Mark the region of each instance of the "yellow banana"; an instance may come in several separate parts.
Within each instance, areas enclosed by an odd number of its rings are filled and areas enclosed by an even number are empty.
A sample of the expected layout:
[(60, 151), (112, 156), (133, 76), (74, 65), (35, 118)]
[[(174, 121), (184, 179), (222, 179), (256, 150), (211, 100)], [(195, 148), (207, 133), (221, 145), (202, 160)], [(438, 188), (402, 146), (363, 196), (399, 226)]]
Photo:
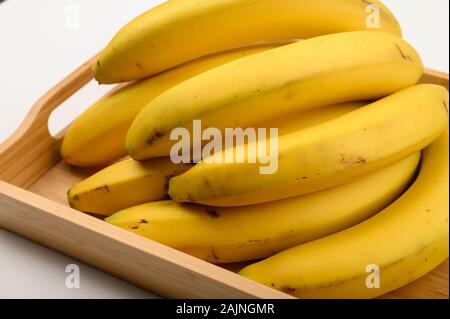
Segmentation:
[(422, 84), (403, 90), (369, 105), (322, 124), (280, 137), (278, 141), (278, 152), (270, 159), (278, 164), (275, 174), (261, 174), (262, 163), (223, 163), (224, 153), (236, 151), (232, 149), (216, 153), (213, 161), (201, 162), (185, 173), (172, 179), (169, 184), (169, 195), (177, 202), (194, 202), (214, 206), (239, 206), (271, 201), (305, 194), (348, 182), (358, 177), (389, 165), (422, 149), (436, 139), (444, 130), (448, 122), (448, 92), (443, 86)]
[(73, 165), (84, 167), (103, 166), (126, 156), (125, 139), (127, 132), (139, 111), (151, 100), (169, 88), (183, 81), (212, 68), (243, 57), (277, 47), (282, 44), (268, 44), (253, 47), (238, 49), (206, 57), (186, 64), (139, 82), (130, 84), (115, 90), (95, 103), (73, 122), (67, 132), (62, 145), (61, 153), (66, 162)]
[(130, 155), (137, 160), (168, 156), (172, 147), (176, 142), (170, 140), (170, 134), (175, 128), (184, 127), (192, 132), (193, 120), (202, 120), (202, 126), (221, 129), (241, 127), (246, 128), (303, 110), (344, 102), (382, 97), (401, 89), (416, 84), (423, 72), (423, 65), (415, 50), (399, 37), (384, 32), (368, 31), (360, 31), (328, 35), (291, 44), (234, 61), (203, 73), (168, 90), (150, 102), (138, 115), (132, 125), (126, 139), (126, 147)]
[(371, 298), (380, 296), (408, 284), (429, 272), (448, 258), (449, 228), (449, 208), (448, 131), (428, 148), (424, 151), (422, 167), (417, 180), (405, 194), (385, 210), (368, 220), (354, 227), (336, 234), (289, 249), (261, 262), (252, 265), (243, 269), (240, 274), (269, 286), (279, 289), (301, 298)]
[[(290, 39), (304, 39), (331, 33), (372, 29), (389, 32), (401, 36), (400, 27), (391, 12), (380, 2), (376, 0), (367, 1), (355, 0), (270, 0), (172, 0), (164, 3), (146, 12), (129, 23), (118, 32), (101, 54), (93, 66), (96, 79), (101, 83), (114, 83), (141, 79), (202, 56), (250, 44)], [(373, 5), (379, 8), (374, 10)]]
[(153, 202), (121, 211), (106, 219), (110, 223), (213, 263), (225, 263), (245, 261), (267, 257), (290, 247), (334, 233), (352, 226), (366, 219), (387, 206), (400, 195), (409, 184), (415, 173), (421, 154), (417, 153), (389, 167), (363, 177), (353, 182), (311, 194), (255, 206), (226, 208), (213, 208), (195, 205), (182, 204), (171, 201)]
[[(81, 211), (104, 215), (109, 215), (123, 209), (152, 201), (164, 199), (167, 195), (168, 178), (183, 173), (193, 165), (176, 165), (171, 163), (169, 159), (163, 158), (140, 162), (128, 159), (110, 166), (73, 187), (68, 194), (68, 200), (72, 207)], [(280, 135), (285, 134), (332, 119), (357, 109), (365, 104), (364, 102), (345, 103), (307, 112), (303, 112), (290, 117), (265, 124), (269, 127), (280, 127)]]
[(131, 159), (124, 160), (102, 170), (94, 175), (79, 183), (69, 190), (68, 195), (68, 201), (71, 207), (83, 212), (108, 216), (125, 208), (152, 201), (161, 200), (167, 197), (167, 187), (169, 179), (188, 170), (193, 165), (187, 164), (173, 164), (169, 158), (162, 158), (143, 162), (137, 162)]

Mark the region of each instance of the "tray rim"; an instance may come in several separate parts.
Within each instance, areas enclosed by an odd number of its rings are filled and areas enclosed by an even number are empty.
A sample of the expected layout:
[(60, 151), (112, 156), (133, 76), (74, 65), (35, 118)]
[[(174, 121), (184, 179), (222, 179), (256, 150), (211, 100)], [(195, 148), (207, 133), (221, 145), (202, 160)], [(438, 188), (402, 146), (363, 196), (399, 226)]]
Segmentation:
[[(126, 280), (132, 283), (167, 297), (196, 298), (252, 298), (289, 299), (293, 297), (240, 276), (234, 273), (161, 244), (126, 231), (85, 214), (81, 214), (73, 209), (31, 192), (25, 189), (29, 186), (59, 161), (59, 145), (63, 132), (54, 139), (48, 131), (48, 118), (53, 110), (94, 78), (90, 67), (97, 56), (94, 56), (50, 90), (35, 103), (20, 126), (4, 143), (0, 145), (0, 225), (7, 230), (32, 240)], [(95, 256), (95, 249), (101, 248), (100, 241), (112, 243), (121, 249), (122, 257), (132, 258), (133, 267), (126, 269), (137, 273), (127, 274), (115, 269), (114, 261), (108, 260), (107, 256)], [(33, 141), (39, 145), (39, 149), (48, 150), (48, 154), (42, 157), (35, 152), (23, 159), (13, 161), (13, 155), (30, 147)], [(83, 235), (98, 240), (93, 248), (85, 247), (71, 251), (70, 245), (77, 244), (85, 245), (84, 240), (76, 232), (80, 230)], [(427, 69), (424, 76), (441, 80), (448, 88), (448, 73)], [(165, 274), (168, 280), (143, 272), (141, 258), (145, 259), (147, 266)], [(31, 162), (40, 167), (38, 172), (29, 169)], [(20, 218), (33, 221), (34, 225), (20, 223)], [(64, 230), (68, 230), (73, 237), (64, 239)], [(48, 222), (61, 228), (54, 230), (49, 229)], [(53, 235), (45, 232), (54, 231)]]

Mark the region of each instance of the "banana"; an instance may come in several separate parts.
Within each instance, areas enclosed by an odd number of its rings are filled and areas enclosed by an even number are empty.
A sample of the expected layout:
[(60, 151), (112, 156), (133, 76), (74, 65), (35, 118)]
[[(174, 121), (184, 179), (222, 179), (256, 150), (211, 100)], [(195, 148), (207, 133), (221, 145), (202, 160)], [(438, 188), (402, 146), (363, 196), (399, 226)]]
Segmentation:
[(124, 160), (106, 168), (74, 186), (68, 192), (68, 201), (71, 207), (83, 212), (108, 216), (123, 209), (147, 202), (166, 199), (168, 180), (172, 177), (182, 173), (189, 169), (193, 165), (185, 164), (174, 164), (167, 158), (162, 158), (144, 162), (137, 162), (131, 159)]
[(137, 160), (168, 156), (175, 141), (170, 141), (170, 134), (175, 128), (184, 127), (192, 132), (193, 120), (202, 120), (202, 126), (221, 129), (241, 127), (246, 128), (300, 111), (338, 103), (382, 97), (401, 89), (416, 84), (423, 72), (423, 66), (420, 58), (412, 47), (400, 38), (385, 32), (369, 31), (362, 31), (329, 35), (302, 41), (240, 59), (218, 67), (201, 74), (170, 89), (151, 101), (137, 116), (128, 133), (125, 145), (131, 157)]
[[(102, 52), (93, 66), (95, 77), (100, 83), (114, 83), (141, 79), (171, 68), (183, 63), (205, 55), (251, 44), (291, 39), (304, 39), (331, 33), (375, 29), (401, 36), (400, 26), (391, 12), (380, 2), (376, 0), (367, 1), (355, 0), (263, 0), (172, 0), (159, 5), (133, 20), (120, 30)], [(373, 5), (379, 8), (374, 10)]]
[(213, 208), (195, 205), (182, 204), (171, 201), (153, 202), (121, 211), (106, 219), (107, 222), (213, 263), (230, 263), (264, 258), (291, 247), (334, 233), (352, 226), (370, 217), (394, 201), (409, 184), (414, 175), (420, 159), (420, 153), (417, 153), (389, 167), (363, 177), (353, 182), (311, 194), (270, 203), (246, 207), (224, 208)]
[[(372, 298), (380, 296), (403, 286), (426, 274), (448, 258), (449, 226), (449, 208), (448, 131), (434, 143), (424, 151), (422, 165), (418, 178), (408, 191), (395, 202), (380, 213), (366, 221), (345, 231), (289, 249), (263, 261), (244, 268), (239, 274), (301, 298)], [(380, 284), (379, 289), (374, 287), (378, 280)]]
[[(148, 202), (164, 199), (166, 195), (169, 177), (178, 175), (189, 169), (193, 165), (176, 165), (171, 163), (169, 159), (162, 158), (141, 162), (137, 162), (131, 159), (124, 160), (108, 167), (73, 187), (68, 193), (68, 201), (73, 208), (86, 212), (104, 215), (109, 215), (123, 209)], [(285, 134), (329, 120), (350, 112), (366, 104), (365, 102), (353, 102), (340, 104), (320, 109), (302, 113), (289, 117), (266, 123), (267, 127), (280, 127), (280, 135)]]
[(63, 159), (70, 164), (82, 167), (104, 166), (126, 156), (125, 139), (127, 132), (139, 111), (151, 100), (169, 88), (181, 82), (205, 71), (225, 63), (253, 54), (281, 46), (281, 44), (268, 44), (253, 47), (238, 49), (206, 57), (186, 64), (136, 83), (129, 84), (122, 88), (116, 89), (98, 101), (77, 118), (69, 128), (63, 141), (61, 152)]
[(275, 174), (261, 174), (262, 163), (223, 163), (223, 157), (229, 152), (240, 151), (233, 148), (214, 154), (212, 159), (201, 162), (182, 175), (172, 178), (169, 184), (169, 195), (177, 202), (194, 202), (212, 206), (238, 206), (256, 204), (305, 194), (341, 184), (389, 165), (418, 151), (430, 144), (444, 131), (448, 121), (448, 92), (444, 87), (428, 84), (422, 84), (398, 92), (369, 105), (344, 115), (336, 119), (283, 136), (278, 139), (278, 151), (270, 159), (278, 164)]

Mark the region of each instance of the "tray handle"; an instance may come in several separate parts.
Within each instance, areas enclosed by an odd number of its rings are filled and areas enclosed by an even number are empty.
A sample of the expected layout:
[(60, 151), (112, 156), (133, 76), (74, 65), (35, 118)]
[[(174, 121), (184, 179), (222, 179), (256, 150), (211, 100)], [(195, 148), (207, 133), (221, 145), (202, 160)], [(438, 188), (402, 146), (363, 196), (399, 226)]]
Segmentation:
[(96, 55), (83, 64), (63, 80), (51, 89), (35, 103), (25, 118), (21, 125), (10, 138), (0, 145), (0, 180), (2, 180), (21, 187), (28, 187), (38, 178), (60, 160), (59, 151), (59, 141), (52, 137), (48, 129), (48, 122), (51, 112), (94, 78), (90, 67), (98, 55)]
[(425, 71), (422, 77), (420, 82), (423, 83), (430, 83), (439, 85), (444, 86), (448, 91), (449, 87), (449, 74), (447, 73), (431, 69), (425, 69)]

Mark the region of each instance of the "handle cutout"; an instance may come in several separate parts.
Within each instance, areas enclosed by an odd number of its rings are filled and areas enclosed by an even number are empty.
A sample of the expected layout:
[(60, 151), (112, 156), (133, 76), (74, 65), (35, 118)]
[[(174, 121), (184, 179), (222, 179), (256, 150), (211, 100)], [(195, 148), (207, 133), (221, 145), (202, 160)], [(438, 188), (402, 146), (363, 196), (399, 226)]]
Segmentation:
[(54, 109), (51, 113), (48, 120), (48, 128), (50, 135), (56, 139), (63, 138), (65, 129), (81, 114), (99, 99), (111, 90), (112, 86), (108, 85), (99, 85), (96, 81), (92, 80), (91, 81)]

